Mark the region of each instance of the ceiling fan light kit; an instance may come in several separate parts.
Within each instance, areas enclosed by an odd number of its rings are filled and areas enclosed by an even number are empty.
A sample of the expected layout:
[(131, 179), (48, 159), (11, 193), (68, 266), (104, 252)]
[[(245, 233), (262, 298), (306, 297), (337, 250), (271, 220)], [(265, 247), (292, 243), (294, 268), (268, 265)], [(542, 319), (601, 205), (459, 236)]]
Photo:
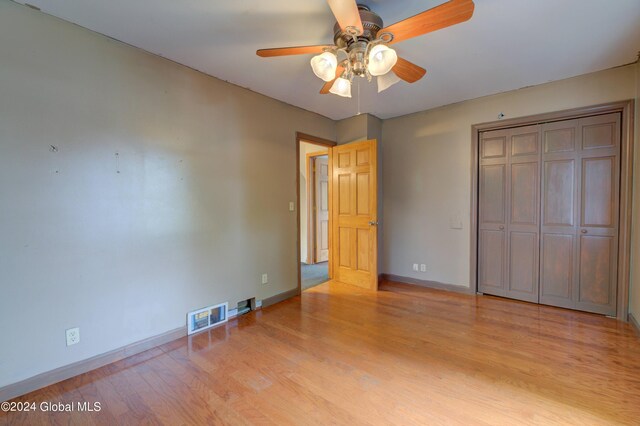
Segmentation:
[(397, 55), (395, 51), (383, 44), (378, 44), (371, 48), (368, 57), (368, 64), (367, 69), (372, 76), (381, 76), (387, 74), (395, 65), (397, 61)]
[(385, 27), (380, 16), (370, 10), (368, 6), (356, 4), (354, 0), (327, 0), (330, 7), (337, 21), (334, 27), (334, 46), (326, 45), (292, 47), (286, 48), (261, 49), (257, 51), (258, 56), (267, 57), (317, 53), (310, 62), (314, 74), (325, 82), (320, 94), (332, 93), (344, 97), (351, 97), (351, 85), (355, 77), (365, 78), (370, 82), (376, 76), (379, 93), (401, 80), (411, 83), (418, 81), (426, 74), (426, 70), (398, 56), (389, 45), (466, 21), (473, 15), (474, 5), (473, 0), (452, 0), (399, 22)]
[(331, 52), (325, 52), (321, 54), (313, 57), (310, 62), (312, 68), (315, 75), (326, 82), (334, 80), (337, 66), (337, 58), (335, 54)]
[(402, 80), (393, 72), (389, 72), (385, 74), (378, 77), (377, 80), (378, 93), (383, 91)]
[(335, 81), (329, 91), (329, 92), (337, 95), (343, 97), (351, 98), (351, 81), (342, 77), (335, 79)]

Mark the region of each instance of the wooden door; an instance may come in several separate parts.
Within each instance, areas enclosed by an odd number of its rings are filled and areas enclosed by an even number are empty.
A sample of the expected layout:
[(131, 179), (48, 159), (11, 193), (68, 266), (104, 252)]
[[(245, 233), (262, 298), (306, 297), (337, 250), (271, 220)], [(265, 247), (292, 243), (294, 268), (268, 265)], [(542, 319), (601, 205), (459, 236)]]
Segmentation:
[(479, 170), (479, 203), (478, 268), (478, 288), (480, 292), (500, 296), (506, 296), (507, 256), (506, 228), (507, 220), (506, 214), (508, 202), (507, 179), (507, 141), (509, 134), (509, 129), (482, 133), (479, 148), (480, 163)]
[(577, 207), (579, 231), (577, 241), (578, 268), (577, 275), (579, 284), (575, 295), (576, 309), (615, 316), (616, 312), (617, 282), (620, 163), (619, 159), (620, 145), (620, 114), (609, 114), (601, 116), (582, 118), (577, 126), (580, 137), (580, 157), (578, 186), (579, 200)]
[(479, 290), (485, 293), (533, 302), (538, 302), (539, 209), (539, 188), (540, 146), (538, 125), (518, 128), (501, 130), (483, 133), (480, 142), (479, 203)]
[(512, 298), (532, 302), (538, 302), (539, 296), (539, 250), (540, 166), (540, 149), (539, 126), (536, 125), (512, 129), (509, 135), (508, 155), (509, 159), (508, 177), (509, 202), (507, 211), (508, 225), (507, 229), (508, 275), (506, 296)]
[(616, 113), (548, 124), (543, 127), (544, 150), (543, 155), (542, 205), (541, 278), (540, 299), (541, 303), (610, 315), (616, 315), (618, 225), (619, 207), (619, 187), (620, 115)]
[(377, 290), (378, 281), (377, 258), (377, 140), (370, 140), (331, 147), (329, 159), (331, 183), (331, 228), (332, 232), (331, 249), (331, 266), (332, 278), (337, 281), (369, 289)]
[(616, 315), (619, 213), (621, 116), (615, 113), (524, 127), (483, 132), (479, 141), (478, 264), (478, 290), (484, 293), (608, 315)]
[(329, 253), (329, 218), (328, 195), (328, 157), (316, 157), (314, 161), (314, 204), (315, 222), (314, 226), (315, 230), (315, 262), (323, 262), (328, 261)]
[(575, 308), (574, 297), (579, 280), (576, 275), (577, 249), (576, 232), (578, 212), (576, 208), (578, 204), (578, 169), (579, 165), (578, 134), (578, 120), (566, 120), (544, 125), (542, 129), (543, 150), (542, 183), (541, 228), (540, 303), (568, 308)]

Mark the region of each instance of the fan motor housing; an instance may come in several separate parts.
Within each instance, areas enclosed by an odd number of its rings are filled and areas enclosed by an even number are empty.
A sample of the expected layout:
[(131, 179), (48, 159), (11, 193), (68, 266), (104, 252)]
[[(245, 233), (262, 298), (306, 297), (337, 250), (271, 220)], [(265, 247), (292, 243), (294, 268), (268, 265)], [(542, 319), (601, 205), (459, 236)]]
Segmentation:
[[(363, 27), (363, 34), (357, 36), (358, 42), (368, 42), (375, 39), (379, 30), (383, 27), (383, 20), (379, 15), (371, 11), (369, 7), (358, 3), (358, 8)], [(334, 27), (334, 43), (339, 48), (346, 48), (353, 44), (354, 40), (352, 35), (343, 31), (337, 21)]]

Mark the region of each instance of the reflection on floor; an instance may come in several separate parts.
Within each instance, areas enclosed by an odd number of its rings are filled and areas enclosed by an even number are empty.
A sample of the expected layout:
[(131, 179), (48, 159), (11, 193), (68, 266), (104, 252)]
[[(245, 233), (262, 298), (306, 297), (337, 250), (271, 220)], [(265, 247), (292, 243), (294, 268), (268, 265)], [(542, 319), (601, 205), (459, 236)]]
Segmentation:
[(301, 263), (302, 279), (302, 290), (307, 289), (322, 283), (328, 281), (328, 262), (321, 262), (323, 263), (311, 264)]

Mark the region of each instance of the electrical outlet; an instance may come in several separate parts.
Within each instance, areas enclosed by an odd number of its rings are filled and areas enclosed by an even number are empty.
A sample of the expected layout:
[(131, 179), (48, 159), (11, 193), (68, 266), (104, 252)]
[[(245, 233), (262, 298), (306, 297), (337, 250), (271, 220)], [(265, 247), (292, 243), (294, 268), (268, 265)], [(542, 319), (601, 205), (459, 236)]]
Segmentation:
[(419, 265), (415, 263), (413, 265), (413, 271), (417, 271), (415, 272), (419, 271)]
[(72, 328), (66, 330), (66, 345), (69, 346), (76, 344), (80, 342), (80, 333), (79, 328)]
[(426, 270), (426, 265), (424, 264), (420, 264), (420, 272), (426, 272), (427, 268)]
[(263, 275), (262, 273), (262, 284), (268, 284), (268, 274), (264, 273)]
[(292, 201), (290, 201), (289, 204), (289, 211), (293, 212), (294, 210), (295, 212), (295, 203)]

